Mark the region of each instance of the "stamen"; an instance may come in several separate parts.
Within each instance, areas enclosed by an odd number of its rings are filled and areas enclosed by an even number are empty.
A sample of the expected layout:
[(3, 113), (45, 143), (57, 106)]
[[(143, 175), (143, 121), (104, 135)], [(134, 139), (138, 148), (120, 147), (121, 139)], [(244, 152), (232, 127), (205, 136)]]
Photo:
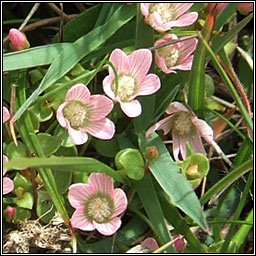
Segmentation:
[(178, 133), (178, 134), (182, 136), (183, 135), (187, 135), (191, 134), (192, 137), (195, 129), (195, 128), (191, 120), (190, 114), (186, 112), (182, 111), (181, 111), (174, 114), (173, 123), (173, 129), (175, 129)]
[(178, 49), (172, 45), (161, 48), (161, 49), (158, 50), (158, 54), (165, 59), (165, 62), (168, 68), (174, 67), (177, 63), (179, 58), (180, 53)]

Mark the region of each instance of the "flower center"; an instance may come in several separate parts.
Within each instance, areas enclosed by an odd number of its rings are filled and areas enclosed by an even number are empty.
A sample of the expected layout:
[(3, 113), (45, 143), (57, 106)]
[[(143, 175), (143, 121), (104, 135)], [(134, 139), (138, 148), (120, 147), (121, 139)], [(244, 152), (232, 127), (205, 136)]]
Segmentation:
[[(176, 4), (174, 3), (159, 3), (155, 4), (151, 4), (149, 8), (149, 13), (151, 14), (155, 12), (157, 12), (160, 16), (164, 24), (168, 22), (176, 19), (177, 15), (175, 10), (176, 8)], [(153, 28), (157, 29), (157, 25), (156, 27), (154, 23), (153, 23), (151, 19), (149, 19), (150, 24)]]
[(110, 196), (105, 194), (99, 193), (95, 194), (93, 194), (88, 200), (86, 204), (85, 211), (85, 213), (87, 217), (90, 222), (94, 221), (98, 223), (106, 223), (110, 221), (112, 214), (113, 216), (115, 205), (114, 207), (114, 202)]
[(158, 52), (159, 55), (165, 59), (165, 62), (168, 68), (174, 67), (177, 64), (179, 57), (180, 54), (179, 49), (178, 49), (172, 45), (170, 45), (159, 49)]
[(175, 129), (178, 134), (182, 136), (183, 135), (189, 135), (194, 136), (193, 135), (195, 128), (191, 120), (190, 114), (186, 112), (182, 111), (180, 111), (174, 114), (173, 129)]
[(65, 108), (64, 107), (63, 113), (64, 117), (70, 122), (71, 127), (77, 130), (84, 127), (86, 123), (89, 120), (88, 109), (86, 106), (79, 101), (71, 100)]
[[(120, 75), (119, 78), (118, 83), (119, 85), (117, 95), (120, 97), (121, 101), (126, 102), (130, 101), (130, 97), (134, 95), (136, 93), (137, 89), (137, 87), (136, 82), (134, 78), (128, 75)], [(115, 86), (115, 82), (114, 80), (114, 84)]]

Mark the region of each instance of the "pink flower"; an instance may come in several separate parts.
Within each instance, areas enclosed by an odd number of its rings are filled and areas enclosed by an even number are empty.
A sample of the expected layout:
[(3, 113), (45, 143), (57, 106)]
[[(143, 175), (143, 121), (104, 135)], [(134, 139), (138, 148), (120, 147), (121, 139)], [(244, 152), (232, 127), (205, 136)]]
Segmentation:
[(67, 128), (70, 137), (73, 142), (78, 145), (86, 143), (88, 139), (88, 133), (95, 137), (105, 140), (110, 139), (113, 137), (115, 131), (115, 127), (113, 122), (105, 117), (113, 110), (113, 102), (105, 96), (99, 95), (93, 95), (91, 96), (90, 92), (86, 86), (82, 84), (77, 84), (70, 89), (67, 93), (65, 101), (63, 104), (61, 104), (57, 110), (57, 118), (61, 126)]
[[(3, 195), (10, 193), (14, 188), (14, 186), (13, 182), (10, 178), (6, 177), (4, 177), (3, 180)], [(3, 162), (7, 162), (8, 161), (8, 157), (4, 155), (3, 156)], [(6, 170), (3, 169), (3, 177), (6, 173)]]
[(187, 26), (193, 24), (197, 20), (198, 14), (197, 12), (185, 13), (188, 10), (193, 6), (193, 3), (141, 3), (141, 11), (145, 18), (145, 22), (151, 26), (151, 27), (159, 32), (164, 32), (169, 30), (173, 27), (182, 27)]
[(117, 72), (118, 76), (118, 89), (116, 89), (115, 77), (113, 69), (109, 67), (109, 74), (103, 81), (103, 88), (105, 92), (109, 97), (115, 101), (119, 102), (122, 110), (127, 116), (132, 117), (137, 117), (142, 113), (142, 109), (140, 104), (138, 100), (135, 100), (136, 97), (142, 95), (149, 95), (154, 93), (159, 90), (160, 86), (160, 80), (158, 76), (154, 74), (147, 74), (151, 66), (152, 60), (152, 55), (150, 51), (146, 49), (142, 49), (134, 51), (131, 55), (127, 56), (121, 49), (117, 49), (112, 52), (110, 57), (110, 61), (114, 66)]
[(249, 12), (253, 11), (253, 3), (238, 3), (237, 8), (239, 12), (243, 15), (248, 15), (249, 13)]
[(3, 123), (4, 123), (10, 118), (10, 114), (7, 108), (5, 107), (3, 107)]
[(30, 45), (26, 38), (25, 34), (20, 31), (16, 29), (12, 28), (11, 30), (10, 28), (9, 34), (10, 46), (12, 49), (17, 51), (26, 49), (30, 47)]
[(205, 150), (201, 140), (201, 136), (210, 144), (216, 144), (213, 139), (213, 131), (211, 127), (204, 121), (197, 118), (192, 111), (187, 108), (182, 104), (178, 102), (171, 103), (166, 112), (169, 116), (158, 122), (149, 129), (146, 133), (146, 137), (150, 137), (150, 136), (154, 131), (162, 129), (165, 135), (171, 131), (172, 131), (173, 147), (173, 153), (175, 161), (179, 161), (178, 153), (181, 153), (183, 159), (186, 159), (186, 149), (185, 144), (187, 141), (195, 152), (199, 152), (205, 154)]
[[(156, 64), (157, 64), (160, 69), (165, 73), (169, 74), (170, 73), (176, 73), (175, 69), (176, 70), (191, 70), (193, 59), (193, 55), (191, 54), (195, 51), (197, 44), (197, 39), (193, 38), (175, 44), (163, 47), (155, 51)], [(179, 38), (174, 34), (167, 34), (161, 39), (156, 41), (154, 45), (155, 46), (162, 45), (170, 42), (174, 40), (178, 40)], [(185, 37), (183, 37), (179, 39), (183, 39)]]
[(85, 231), (91, 231), (97, 229), (101, 234), (106, 235), (112, 235), (118, 230), (121, 225), (121, 220), (117, 216), (124, 212), (126, 208), (128, 203), (127, 198), (123, 190), (119, 188), (114, 189), (113, 181), (109, 176), (104, 173), (92, 173), (88, 180), (88, 184), (77, 183), (70, 186), (68, 194), (69, 200), (71, 205), (76, 209), (71, 219), (72, 226), (75, 228), (78, 228)]

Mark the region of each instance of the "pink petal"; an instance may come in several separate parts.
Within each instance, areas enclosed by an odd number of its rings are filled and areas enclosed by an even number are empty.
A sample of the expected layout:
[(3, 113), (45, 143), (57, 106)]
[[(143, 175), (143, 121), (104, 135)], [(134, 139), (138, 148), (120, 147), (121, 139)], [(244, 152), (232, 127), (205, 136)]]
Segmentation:
[(128, 203), (127, 198), (125, 193), (122, 189), (118, 188), (114, 190), (114, 195), (115, 211), (113, 217), (114, 215), (114, 217), (119, 215), (125, 211), (127, 207)]
[(174, 67), (173, 68), (173, 69), (186, 70), (191, 70), (193, 62), (193, 60), (194, 56), (192, 55), (183, 59), (179, 60), (180, 64)]
[(140, 5), (142, 14), (147, 18), (149, 14), (149, 8), (151, 4), (149, 3), (141, 3)]
[(180, 161), (179, 156), (180, 149), (180, 145), (179, 134), (177, 133), (173, 130), (172, 129), (172, 133), (173, 147), (173, 154), (175, 161)]
[(69, 188), (68, 195), (69, 201), (72, 206), (72, 207), (77, 208), (83, 207), (88, 199), (91, 195), (97, 192), (95, 188), (94, 187), (89, 185), (89, 184), (77, 183), (76, 184), (72, 184)]
[[(3, 162), (7, 162), (8, 161), (8, 157), (5, 155), (3, 155)], [(7, 170), (3, 169), (3, 177), (5, 175), (6, 171)]]
[(130, 102), (120, 102), (120, 105), (122, 110), (127, 116), (132, 118), (135, 117), (139, 116), (142, 112), (142, 108), (140, 102), (138, 100), (134, 100)]
[(211, 127), (212, 126), (210, 126), (204, 121), (200, 119), (196, 118), (191, 118), (191, 120), (198, 130), (200, 134), (200, 136), (204, 138), (209, 144), (212, 144), (214, 140), (213, 137), (213, 131)]
[(86, 231), (91, 231), (95, 230), (95, 228), (93, 224), (87, 220), (85, 215), (84, 212), (84, 207), (82, 207), (78, 209), (73, 213), (71, 220), (71, 223), (74, 228), (77, 228)]
[(14, 186), (13, 182), (10, 178), (4, 177), (3, 180), (3, 195), (10, 193), (14, 188)]
[(180, 27), (187, 26), (192, 24), (196, 21), (198, 17), (198, 13), (196, 12), (190, 12), (192, 13), (185, 14), (181, 16), (176, 20), (171, 21), (166, 23), (166, 27), (167, 26), (170, 28), (175, 27), (173, 26)]
[(90, 109), (90, 115), (91, 113), (90, 119), (91, 121), (96, 120), (98, 120), (104, 118), (111, 112), (113, 108), (113, 104), (112, 100), (111, 100), (105, 96), (99, 95), (93, 95), (92, 97), (91, 95), (88, 105)]
[(195, 3), (179, 3), (175, 4), (175, 12), (176, 12), (178, 17), (185, 13), (185, 12), (191, 8), (194, 4)]
[(4, 123), (10, 118), (10, 114), (7, 108), (5, 107), (3, 107), (3, 123)]
[(115, 130), (115, 126), (113, 122), (109, 119), (107, 118), (103, 118), (103, 119), (92, 121), (85, 129), (85, 131), (91, 134), (91, 135), (100, 139), (106, 140), (110, 139), (114, 136)]
[(136, 95), (149, 95), (154, 93), (160, 89), (161, 85), (161, 84), (160, 80), (158, 76), (154, 74), (148, 74), (143, 80), (139, 86), (138, 93), (137, 91)]
[(110, 195), (113, 199), (114, 193), (114, 187), (113, 182), (111, 177), (104, 173), (91, 173), (88, 180), (88, 184), (94, 188), (96, 192), (101, 192), (104, 194)]
[(170, 30), (170, 28), (171, 27), (167, 26), (167, 23), (163, 23), (162, 19), (159, 13), (158, 12), (154, 12), (150, 15), (150, 19), (151, 19), (153, 24), (153, 28), (159, 32), (164, 32), (168, 30)]
[[(116, 70), (118, 74), (127, 73), (129, 71), (128, 68), (128, 57), (123, 51), (119, 49), (115, 49), (111, 54), (109, 61), (113, 64), (116, 69)], [(109, 67), (109, 73), (114, 76), (114, 73), (110, 65)]]
[(166, 64), (165, 59), (158, 54), (158, 53), (157, 51), (155, 57), (156, 59), (156, 63), (159, 68), (165, 73), (168, 74), (173, 72), (174, 73), (176, 72), (174, 71), (173, 70), (168, 68)]
[(148, 72), (151, 66), (152, 60), (152, 54), (150, 50), (146, 49), (135, 50), (129, 57), (128, 55), (129, 65), (129, 73), (136, 79), (138, 84), (140, 84), (141, 81)]
[[(192, 54), (195, 50), (197, 45), (197, 42), (198, 40), (194, 38), (192, 39), (181, 42), (180, 43), (180, 47), (179, 47), (181, 59), (186, 57)], [(182, 39), (185, 37), (180, 38)]]
[(70, 125), (69, 121), (66, 118), (66, 122), (68, 126), (68, 132), (69, 136), (74, 144), (79, 145), (86, 143), (88, 139), (88, 136), (86, 132), (84, 131), (73, 129)]
[(197, 131), (195, 134), (193, 134), (187, 138), (188, 143), (189, 143), (192, 148), (194, 152), (198, 153), (202, 153), (202, 154), (206, 155), (206, 153), (203, 145), (202, 142), (200, 135)]
[(121, 225), (121, 221), (118, 217), (114, 217), (109, 223), (101, 224), (94, 222), (93, 223), (96, 229), (102, 234), (107, 236), (112, 235), (119, 229)]
[(169, 131), (170, 133), (172, 122), (172, 117), (174, 116), (169, 116), (165, 118), (153, 125), (146, 133), (146, 137), (149, 138), (150, 138), (150, 136), (153, 132), (157, 130), (161, 130), (161, 128), (164, 132), (164, 135), (168, 133)]
[(166, 113), (169, 114), (175, 113), (181, 111), (189, 112), (189, 110), (182, 104), (178, 102), (172, 102), (168, 108), (167, 107)]
[(80, 101), (84, 104), (86, 104), (89, 100), (91, 95), (89, 89), (83, 84), (78, 84), (74, 86), (73, 86), (67, 93), (65, 101), (74, 100)]
[(61, 126), (66, 128), (67, 126), (67, 121), (63, 114), (63, 110), (68, 104), (68, 102), (65, 102), (59, 106), (57, 110), (56, 115), (57, 119)]
[(162, 45), (167, 43), (178, 39), (178, 37), (174, 34), (168, 34), (166, 35), (160, 39), (155, 42), (154, 45), (155, 46)]
[(151, 249), (151, 251), (154, 251), (158, 249), (159, 248), (158, 244), (155, 239), (154, 239), (150, 237), (146, 239), (142, 242), (142, 243), (141, 245), (149, 249)]
[(114, 91), (112, 90), (111, 86), (115, 78), (114, 75), (108, 75), (108, 76), (104, 78), (103, 83), (103, 89), (107, 96), (111, 98), (112, 99), (116, 98), (115, 97)]

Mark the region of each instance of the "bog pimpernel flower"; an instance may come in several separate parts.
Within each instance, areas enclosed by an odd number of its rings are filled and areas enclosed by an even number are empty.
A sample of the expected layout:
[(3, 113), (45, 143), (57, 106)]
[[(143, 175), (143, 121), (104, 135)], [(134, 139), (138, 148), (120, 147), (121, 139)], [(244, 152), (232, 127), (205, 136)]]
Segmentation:
[[(192, 54), (195, 50), (197, 45), (197, 39), (193, 38), (185, 41), (183, 41), (170, 45), (161, 48), (155, 51), (155, 55), (156, 63), (161, 70), (165, 73), (169, 74), (170, 73), (176, 73), (175, 69), (176, 70), (191, 70), (194, 55)], [(161, 38), (162, 39), (156, 41), (154, 45), (155, 46), (162, 45), (170, 42), (179, 39), (176, 35), (174, 34), (168, 34)], [(185, 37), (181, 37), (180, 39), (182, 39)]]
[(103, 81), (103, 87), (104, 91), (109, 97), (115, 101), (119, 102), (122, 110), (127, 116), (132, 117), (136, 117), (140, 115), (142, 111), (141, 105), (138, 100), (134, 100), (137, 96), (148, 95), (152, 94), (159, 90), (160, 86), (160, 80), (158, 76), (154, 74), (147, 74), (150, 68), (152, 61), (152, 54), (149, 50), (145, 49), (136, 50), (132, 54), (128, 56), (120, 49), (117, 49), (112, 52), (110, 57), (110, 61), (114, 66), (117, 72), (118, 76), (118, 88), (116, 88), (115, 77), (114, 71), (110, 65), (109, 70), (109, 74)]
[(17, 29), (12, 28), (11, 30), (10, 28), (9, 34), (10, 46), (12, 49), (17, 51), (26, 49), (30, 47), (30, 45), (24, 33), (20, 31)]
[(5, 107), (3, 107), (3, 123), (4, 123), (10, 118), (10, 114), (7, 108)]
[(145, 18), (145, 22), (151, 26), (151, 27), (159, 32), (164, 32), (169, 30), (173, 27), (182, 27), (187, 26), (193, 24), (197, 20), (198, 14), (197, 12), (186, 13), (193, 5), (193, 3), (141, 3), (141, 11)]
[(178, 102), (172, 102), (165, 112), (171, 116), (169, 116), (158, 122), (149, 129), (146, 133), (146, 137), (150, 137), (150, 134), (157, 130), (163, 129), (165, 135), (166, 134), (172, 131), (173, 149), (173, 153), (175, 161), (179, 161), (179, 153), (181, 153), (183, 159), (186, 159), (186, 150), (185, 143), (188, 142), (192, 148), (194, 152), (197, 152), (205, 154), (205, 150), (201, 140), (201, 136), (210, 144), (214, 144), (213, 135), (213, 131), (211, 127), (204, 121), (196, 117), (192, 111), (187, 108), (182, 104)]
[(91, 231), (97, 229), (101, 234), (106, 235), (112, 235), (118, 230), (121, 225), (121, 220), (117, 216), (124, 212), (126, 208), (128, 203), (127, 198), (123, 190), (119, 188), (114, 189), (113, 181), (109, 176), (104, 173), (92, 173), (88, 179), (88, 184), (79, 183), (71, 185), (69, 189), (68, 196), (71, 205), (76, 209), (71, 219), (72, 227), (87, 231)]
[[(3, 180), (3, 193), (4, 195), (9, 193), (14, 189), (14, 185), (13, 181), (9, 178), (8, 177), (4, 177)], [(8, 161), (8, 157), (4, 155), (3, 156), (3, 162), (7, 162)], [(6, 173), (6, 170), (3, 169), (3, 177)]]
[(67, 93), (64, 103), (60, 105), (57, 111), (57, 118), (61, 126), (67, 128), (70, 137), (73, 142), (78, 145), (83, 144), (88, 140), (88, 133), (95, 137), (105, 140), (110, 139), (114, 136), (115, 128), (113, 121), (105, 117), (113, 110), (113, 102), (105, 96), (99, 95), (91, 95), (89, 89), (85, 85), (81, 84), (77, 84), (70, 89)]

